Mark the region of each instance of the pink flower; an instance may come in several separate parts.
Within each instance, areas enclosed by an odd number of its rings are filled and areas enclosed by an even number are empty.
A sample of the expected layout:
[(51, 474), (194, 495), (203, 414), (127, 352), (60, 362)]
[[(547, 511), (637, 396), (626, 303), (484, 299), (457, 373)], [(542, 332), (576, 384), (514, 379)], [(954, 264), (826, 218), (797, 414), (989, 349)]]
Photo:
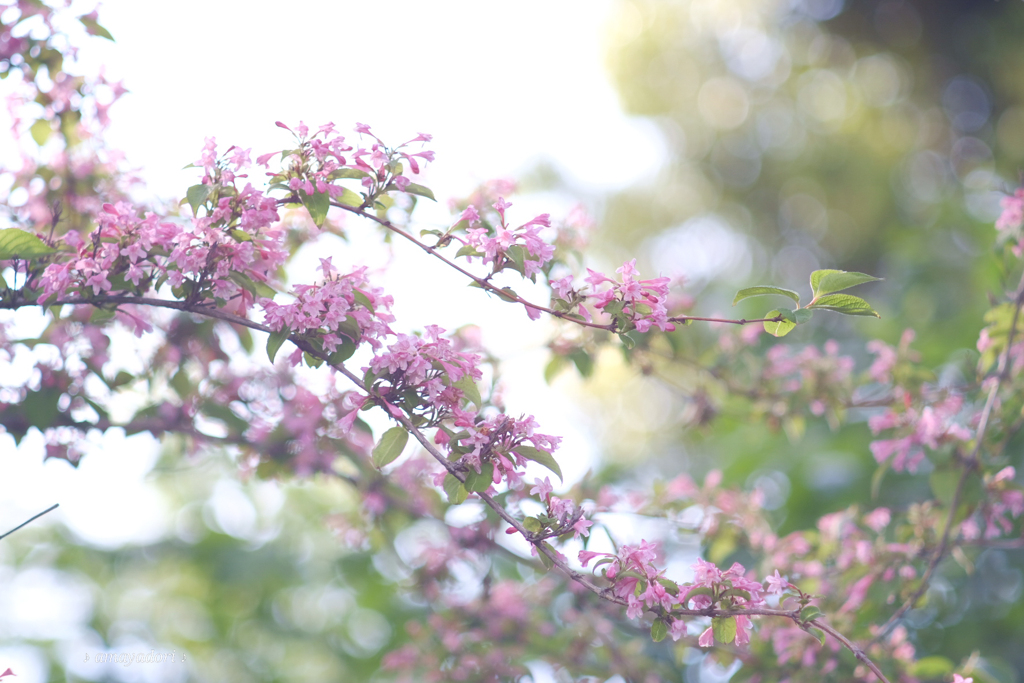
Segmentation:
[(769, 576), (764, 580), (768, 585), (767, 592), (771, 594), (781, 595), (789, 585), (788, 581), (787, 581), (780, 576), (778, 569), (776, 569), (773, 576)]
[(572, 275), (568, 275), (560, 279), (549, 282), (551, 287), (560, 299), (567, 300), (569, 299), (569, 294), (572, 289), (573, 277)]
[(973, 683), (973, 677), (965, 678), (959, 674), (954, 674), (953, 683)]
[(712, 627), (708, 627), (700, 636), (698, 640), (698, 645), (701, 647), (711, 647), (714, 643), (714, 636)]
[(591, 521), (581, 517), (573, 526), (575, 533), (574, 538), (578, 539), (581, 535), (587, 538), (590, 534), (589, 529), (593, 524)]
[(643, 612), (643, 604), (635, 595), (631, 594), (627, 598), (627, 617), (631, 619), (641, 618)]
[(1003, 210), (995, 225), (998, 230), (1007, 230), (1021, 226), (1024, 221), (1024, 188), (1020, 188), (1012, 196), (1008, 196), (1002, 199), (1002, 204)]
[(466, 220), (471, 226), (480, 224), (480, 217), (478, 211), (473, 205), (469, 205), (461, 214), (458, 220), (461, 221)]
[(880, 507), (865, 515), (864, 522), (867, 526), (877, 533), (887, 526), (891, 520), (891, 514), (889, 509), (884, 507)]
[(539, 478), (535, 479), (535, 486), (530, 489), (530, 495), (538, 495), (543, 499), (547, 501), (553, 490), (549, 477), (546, 477), (542, 482)]
[(505, 210), (512, 206), (512, 204), (506, 201), (503, 197), (499, 197), (497, 201), (493, 206), (498, 211), (501, 217), (504, 222)]

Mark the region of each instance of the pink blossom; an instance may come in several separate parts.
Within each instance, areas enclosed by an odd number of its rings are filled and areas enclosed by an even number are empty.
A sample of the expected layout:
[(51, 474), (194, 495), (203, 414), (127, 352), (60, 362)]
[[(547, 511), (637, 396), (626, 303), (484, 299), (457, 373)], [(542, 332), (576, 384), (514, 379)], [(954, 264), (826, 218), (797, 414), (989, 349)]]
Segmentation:
[(627, 598), (627, 618), (632, 619), (636, 619), (641, 617), (643, 613), (643, 603), (636, 596), (631, 594)]
[(549, 477), (545, 477), (543, 481), (538, 478), (535, 481), (535, 486), (530, 489), (530, 495), (539, 495), (542, 499), (547, 500), (553, 490)]
[(788, 581), (787, 581), (780, 576), (778, 569), (776, 569), (773, 576), (768, 576), (765, 580), (768, 585), (767, 592), (771, 594), (781, 595), (789, 585)]
[(672, 637), (673, 641), (677, 641), (687, 634), (687, 625), (682, 619), (674, 619), (671, 624), (669, 631), (669, 635)]
[(995, 225), (997, 229), (1002, 231), (1020, 227), (1024, 219), (1024, 188), (1020, 188), (1012, 195), (1003, 198), (1002, 203), (1003, 211), (997, 220)]
[(580, 518), (572, 527), (575, 533), (573, 538), (578, 539), (581, 535), (587, 538), (590, 534), (589, 529), (594, 523), (584, 518)]
[(709, 647), (713, 646), (714, 642), (714, 636), (712, 627), (708, 627), (698, 638), (698, 645), (701, 647)]
[(890, 509), (884, 507), (880, 507), (865, 515), (864, 522), (869, 528), (878, 533), (890, 523), (891, 517)]

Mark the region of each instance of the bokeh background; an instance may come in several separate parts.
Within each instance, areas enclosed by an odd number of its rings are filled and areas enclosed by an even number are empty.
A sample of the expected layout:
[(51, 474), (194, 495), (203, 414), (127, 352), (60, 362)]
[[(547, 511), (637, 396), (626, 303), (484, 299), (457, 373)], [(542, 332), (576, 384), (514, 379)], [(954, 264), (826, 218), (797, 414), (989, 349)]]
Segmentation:
[[(793, 343), (839, 342), (843, 351), (865, 362), (865, 339), (896, 341), (908, 326), (917, 332), (916, 348), (945, 382), (972, 377), (980, 315), (1007, 268), (992, 249), (1000, 198), (1018, 183), (1024, 153), (1024, 3), (1008, 0), (618, 0), (514, 3), (300, 2), (291, 5), (182, 2), (152, 7), (121, 0), (105, 2), (100, 18), (117, 42), (90, 41), (81, 54), (83, 69), (105, 68), (132, 92), (113, 108), (110, 142), (141, 170), (150, 197), (175, 202), (194, 178), (180, 168), (197, 157), (206, 135), (262, 153), (287, 144), (273, 121), (370, 125), (388, 141), (430, 131), (439, 157), (424, 181), (439, 197), (458, 196), (489, 177), (518, 179), (517, 209), (565, 213), (581, 202), (595, 219), (593, 263), (608, 270), (635, 256), (642, 273), (685, 277), (684, 291), (703, 314), (758, 315), (761, 309), (729, 306), (736, 288), (769, 282), (808, 294), (807, 273), (823, 267), (862, 271), (886, 278), (868, 291), (882, 321), (820, 316)], [(383, 656), (406, 638), (400, 625), (424, 609), (404, 591), (403, 545), (344, 543), (329, 521), (352, 512), (357, 502), (340, 484), (315, 479), (291, 484), (241, 480), (227, 453), (185, 458), (180, 445), (112, 434), (97, 442), (78, 470), (59, 460), (43, 464), (41, 440), (31, 433), (19, 446), (0, 435), (0, 525), (5, 529), (57, 501), (62, 510), (0, 542), (0, 661), (15, 668), (20, 680), (148, 680), (153, 670), (86, 665), (81, 654), (172, 647), (190, 651), (195, 665), (160, 672), (160, 680), (263, 681), (375, 680)], [(547, 431), (567, 436), (561, 458), (570, 484), (591, 469), (596, 481), (663, 479), (721, 469), (727, 483), (764, 489), (780, 532), (810, 527), (819, 516), (866, 498), (874, 468), (862, 415), (841, 428), (793, 419), (770, 429), (734, 415), (712, 378), (681, 363), (662, 368), (668, 379), (643, 375), (613, 352), (597, 352), (547, 385), (543, 378), (552, 326), (459, 292), (456, 278), (430, 270), (431, 288), (388, 275), (399, 318), (406, 326), (481, 324), (484, 342), (505, 358), (509, 407), (536, 414)], [(981, 554), (967, 588), (914, 615), (916, 647), (958, 660), (982, 647), (1001, 681), (1017, 681), (1024, 670), (1021, 551), (993, 550)], [(407, 271), (421, 266), (411, 249), (380, 249), (354, 235), (348, 262)], [(693, 327), (679, 333), (678, 348), (697, 359), (715, 344), (718, 330)], [(894, 478), (880, 503), (897, 506), (917, 494), (913, 480)], [(443, 201), (415, 216), (425, 228), (448, 221)], [(566, 675), (538, 660), (530, 666), (537, 683)], [(679, 668), (679, 680), (705, 680), (707, 669)]]

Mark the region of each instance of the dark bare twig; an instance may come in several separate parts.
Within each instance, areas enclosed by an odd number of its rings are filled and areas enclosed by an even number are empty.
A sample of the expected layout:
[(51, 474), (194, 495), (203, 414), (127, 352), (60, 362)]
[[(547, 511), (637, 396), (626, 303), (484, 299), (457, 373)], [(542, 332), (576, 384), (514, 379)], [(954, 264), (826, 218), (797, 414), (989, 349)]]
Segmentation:
[(25, 526), (38, 518), (59, 507), (59, 504), (54, 504), (49, 508), (35, 515), (21, 524), (5, 533), (0, 535), (0, 539), (2, 539)]

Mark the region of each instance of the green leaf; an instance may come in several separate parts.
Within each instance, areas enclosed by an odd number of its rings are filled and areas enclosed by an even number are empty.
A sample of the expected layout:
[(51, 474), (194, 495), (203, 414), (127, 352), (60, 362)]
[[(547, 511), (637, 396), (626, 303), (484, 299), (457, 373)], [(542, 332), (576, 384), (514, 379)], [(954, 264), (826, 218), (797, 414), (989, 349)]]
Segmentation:
[(578, 348), (570, 352), (569, 357), (575, 365), (581, 377), (586, 378), (590, 377), (593, 373), (594, 365), (594, 360), (585, 350)]
[(79, 17), (79, 19), (90, 35), (102, 37), (112, 41), (114, 41), (114, 39), (107, 29), (87, 15), (85, 16)]
[(838, 270), (819, 270), (812, 273), (810, 282), (814, 297), (844, 290), (860, 284), (874, 281), (878, 281), (882, 279), (857, 272), (850, 272)]
[(274, 289), (264, 283), (259, 283), (254, 281), (245, 273), (238, 271), (229, 271), (229, 279), (254, 295), (267, 298), (273, 298), (276, 293)]
[(229, 231), (232, 237), (234, 237), (237, 241), (242, 242), (251, 242), (253, 239), (251, 235), (240, 229), (233, 229)]
[(345, 167), (334, 171), (330, 174), (333, 179), (359, 179), (369, 176), (366, 171), (348, 167)]
[(880, 491), (881, 485), (886, 473), (888, 472), (891, 466), (891, 458), (880, 465), (875, 471), (872, 476), (871, 485), (871, 496), (873, 500), (878, 498)]
[(273, 332), (269, 335), (266, 348), (269, 361), (273, 363), (276, 355), (281, 346), (288, 337), (290, 333), (290, 329), (286, 327), (279, 331)]
[(524, 528), (531, 533), (539, 533), (544, 529), (544, 525), (537, 518), (530, 516), (524, 518), (522, 523)]
[(568, 362), (565, 356), (559, 355), (553, 355), (551, 359), (546, 366), (544, 372), (544, 379), (546, 383), (550, 385), (557, 375), (567, 366)]
[(396, 426), (386, 431), (372, 451), (372, 462), (377, 469), (380, 469), (394, 461), (401, 454), (407, 443), (409, 434), (404, 427)]
[(361, 206), (364, 200), (360, 195), (347, 188), (343, 188), (342, 194), (335, 198), (336, 201), (347, 206), (356, 207)]
[(865, 300), (855, 296), (846, 294), (829, 294), (818, 298), (815, 302), (809, 305), (808, 308), (818, 308), (838, 312), (846, 315), (867, 316), (881, 317)]
[(30, 391), (20, 403), (21, 408), (29, 424), (42, 431), (52, 426), (59, 413), (59, 400), (63, 391), (55, 388), (44, 388), (37, 391)]
[(464, 397), (475, 406), (478, 408), (482, 408), (482, 399), (478, 388), (470, 375), (465, 375), (452, 385), (462, 391)]
[(656, 619), (652, 625), (651, 632), (651, 637), (654, 642), (660, 642), (665, 639), (668, 633), (668, 626), (662, 619)]
[(375, 202), (376, 214), (381, 220), (386, 219), (388, 210), (394, 205), (394, 199), (389, 195), (380, 195)]
[[(777, 337), (783, 337), (796, 327), (796, 323), (789, 320), (783, 320), (776, 322), (767, 321), (763, 323), (765, 331)], [(767, 318), (773, 318), (781, 315), (785, 317), (788, 314), (795, 318), (792, 311), (771, 310), (762, 317)]]
[(434, 201), (436, 201), (435, 196), (429, 188), (415, 183), (410, 183), (404, 191), (408, 193), (424, 197)]
[(793, 311), (794, 317), (794, 321), (798, 324), (802, 324), (807, 322), (812, 319), (814, 313), (811, 309), (801, 308)]
[[(544, 567), (549, 570), (554, 567), (554, 562), (546, 554), (542, 552), (538, 552), (539, 557)], [(551, 544), (547, 542), (543, 542), (543, 547), (553, 554), (557, 553)]]
[(186, 193), (186, 198), (192, 210), (194, 216), (198, 216), (198, 208), (205, 202), (212, 190), (211, 186), (203, 184), (199, 184), (189, 187)]
[(338, 365), (342, 363), (353, 355), (357, 347), (355, 343), (346, 339), (335, 351), (328, 356), (327, 362), (332, 365)]
[(524, 247), (520, 245), (511, 245), (505, 254), (513, 261), (514, 269), (525, 276), (525, 268), (524, 264), (526, 257), (526, 251)]
[(482, 254), (476, 250), (474, 246), (468, 245), (464, 245), (458, 250), (456, 254), (456, 258), (464, 256), (481, 256)]
[(800, 298), (798, 293), (794, 291), (774, 286), (755, 286), (740, 290), (736, 295), (733, 301), (734, 306), (741, 301), (748, 298), (773, 294), (786, 296), (793, 300), (795, 303), (799, 304)]
[(300, 189), (300, 195), (303, 205), (307, 208), (314, 223), (319, 229), (326, 220), (327, 213), (330, 207), (330, 195), (327, 193), (315, 192), (311, 195)]
[(33, 234), (17, 228), (0, 229), (0, 260), (10, 260), (16, 258), (26, 259), (55, 253), (56, 250), (48, 246), (40, 238)]
[(113, 320), (116, 316), (116, 308), (104, 308), (96, 307), (90, 315), (90, 323), (99, 326), (105, 325)]
[(817, 618), (823, 614), (817, 606), (812, 605), (808, 605), (801, 610), (800, 615), (800, 620), (805, 623), (809, 621)]
[(726, 644), (732, 643), (735, 638), (737, 630), (736, 621), (734, 617), (714, 617), (712, 621), (713, 636), (716, 641)]
[(471, 469), (467, 473), (464, 486), (468, 491), (481, 493), (486, 491), (493, 483), (493, 464), (489, 462), (481, 464), (481, 472), (478, 473)]
[(910, 670), (911, 675), (916, 678), (929, 679), (946, 679), (953, 671), (955, 666), (953, 662), (945, 657), (937, 655), (924, 657), (913, 664)]
[(820, 645), (824, 646), (825, 642), (825, 634), (823, 630), (816, 628), (812, 627), (808, 629), (807, 628), (807, 632), (819, 641)]
[(52, 126), (49, 120), (40, 119), (34, 122), (30, 128), (30, 133), (32, 138), (39, 146), (43, 146), (51, 136), (52, 130)]
[(559, 465), (549, 453), (530, 446), (520, 445), (511, 450), (516, 453), (529, 460), (539, 463), (553, 472), (562, 480), (562, 474)]
[(450, 473), (446, 475), (443, 484), (443, 488), (447, 495), (450, 503), (454, 505), (459, 505), (467, 499), (468, 493), (461, 482)]
[(934, 496), (942, 503), (947, 506), (951, 503), (955, 495), (960, 476), (960, 472), (953, 470), (934, 470), (929, 478), (930, 486)]

